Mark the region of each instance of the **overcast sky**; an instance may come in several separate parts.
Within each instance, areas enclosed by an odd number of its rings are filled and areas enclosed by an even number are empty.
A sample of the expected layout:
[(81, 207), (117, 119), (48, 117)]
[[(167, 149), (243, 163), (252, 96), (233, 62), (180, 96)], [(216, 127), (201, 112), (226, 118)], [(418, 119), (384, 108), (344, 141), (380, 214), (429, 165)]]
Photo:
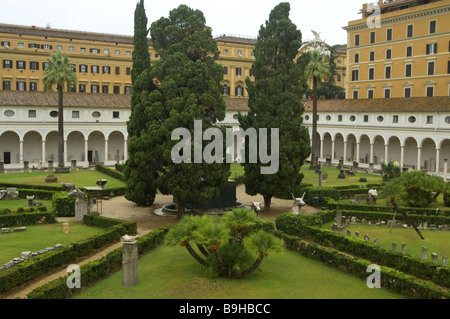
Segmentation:
[[(138, 0), (0, 0), (2, 2), (0, 12), (0, 23), (42, 27), (50, 24), (51, 28), (125, 35), (133, 35), (134, 21), (134, 13)], [(175, 0), (145, 0), (145, 6), (150, 28), (151, 23), (162, 17), (168, 17), (170, 11), (181, 4), (185, 4), (194, 9), (199, 9), (204, 13), (207, 25), (213, 28), (213, 35), (225, 34), (252, 37), (256, 37), (260, 27), (268, 19), (270, 12), (282, 0), (229, 0), (225, 1), (209, 0), (187, 0), (183, 1)], [(321, 33), (321, 38), (331, 45), (338, 44), (347, 44), (346, 32), (341, 28), (347, 25), (349, 21), (360, 19), (359, 11), (363, 3), (371, 1), (357, 0), (290, 0), (291, 6), (290, 18), (302, 32), (304, 40), (314, 39), (311, 29)]]

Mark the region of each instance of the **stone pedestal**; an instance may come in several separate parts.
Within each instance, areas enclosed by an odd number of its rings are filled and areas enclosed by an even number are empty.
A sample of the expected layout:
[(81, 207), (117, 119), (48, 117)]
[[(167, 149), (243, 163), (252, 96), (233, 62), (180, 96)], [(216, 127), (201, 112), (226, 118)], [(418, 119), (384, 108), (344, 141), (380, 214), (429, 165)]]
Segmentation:
[(78, 198), (75, 202), (75, 217), (76, 221), (82, 222), (83, 220), (84, 214), (85, 216), (88, 212), (88, 206), (86, 201), (82, 200), (79, 201)]
[(126, 235), (121, 238), (123, 243), (122, 254), (122, 285), (125, 287), (129, 287), (134, 286), (138, 284), (138, 247), (137, 240), (138, 236), (133, 237)]
[(64, 234), (68, 234), (69, 232), (69, 223), (63, 223), (63, 232)]

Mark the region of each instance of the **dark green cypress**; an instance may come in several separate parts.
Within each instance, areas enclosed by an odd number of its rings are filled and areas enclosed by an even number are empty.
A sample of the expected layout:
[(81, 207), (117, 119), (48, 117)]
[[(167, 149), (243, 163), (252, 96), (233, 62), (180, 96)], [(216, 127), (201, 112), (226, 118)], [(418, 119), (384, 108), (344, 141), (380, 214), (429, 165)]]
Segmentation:
[[(273, 9), (265, 26), (261, 26), (255, 48), (255, 61), (253, 67), (255, 78), (253, 83), (247, 77), (246, 84), (248, 89), (250, 110), (248, 114), (239, 116), (240, 125), (245, 131), (249, 128), (267, 128), (269, 133), (272, 128), (279, 128), (279, 168), (276, 174), (261, 175), (261, 167), (266, 165), (249, 163), (249, 153), (248, 144), (246, 148), (246, 161), (244, 165), (245, 174), (243, 178), (247, 194), (252, 195), (262, 194), (264, 200), (265, 212), (270, 211), (271, 197), (291, 198), (291, 195), (302, 181), (303, 176), (300, 172), (301, 167), (311, 151), (309, 144), (310, 140), (308, 130), (303, 124), (304, 107), (302, 101), (305, 80), (302, 65), (295, 62), (301, 44), (302, 34), (289, 19), (290, 3), (281, 3)], [(269, 145), (268, 150), (272, 150)]]

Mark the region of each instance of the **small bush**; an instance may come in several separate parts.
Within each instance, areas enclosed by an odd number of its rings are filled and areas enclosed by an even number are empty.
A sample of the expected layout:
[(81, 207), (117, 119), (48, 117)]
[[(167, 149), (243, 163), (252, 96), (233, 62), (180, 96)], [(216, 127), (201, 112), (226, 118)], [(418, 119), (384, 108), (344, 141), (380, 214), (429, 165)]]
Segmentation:
[(69, 198), (67, 193), (65, 192), (55, 192), (52, 197), (52, 206), (54, 211), (57, 215), (59, 217), (71, 217), (75, 216), (75, 204), (76, 198), (74, 197)]

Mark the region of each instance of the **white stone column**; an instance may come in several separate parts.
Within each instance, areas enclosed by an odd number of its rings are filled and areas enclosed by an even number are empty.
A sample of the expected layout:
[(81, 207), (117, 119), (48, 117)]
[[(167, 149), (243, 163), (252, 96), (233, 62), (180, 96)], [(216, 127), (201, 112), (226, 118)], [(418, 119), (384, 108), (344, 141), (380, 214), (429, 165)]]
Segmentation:
[(344, 141), (344, 145), (343, 156), (343, 161), (345, 164), (347, 152), (347, 141)]
[(109, 143), (107, 139), (105, 139), (105, 154), (104, 159), (105, 157), (104, 161), (105, 163), (109, 160), (108, 155), (109, 150), (108, 149)]
[(125, 138), (124, 140), (124, 161), (125, 163), (128, 159), (128, 142)]
[(84, 151), (84, 159), (87, 163), (88, 161), (88, 140), (85, 140)]
[(361, 143), (357, 142), (356, 158), (356, 162), (360, 163), (360, 144)]
[(23, 157), (24, 159), (23, 150), (23, 140), (20, 140), (19, 143), (19, 163), (22, 164), (23, 164)]
[(440, 149), (438, 148), (436, 148), (436, 173), (439, 173), (440, 171)]
[(417, 170), (420, 171), (421, 169), (421, 147), (418, 147), (417, 152), (418, 150), (417, 159)]
[(67, 140), (64, 140), (64, 167), (65, 165), (68, 161), (68, 155)]
[(369, 164), (371, 164), (375, 161), (373, 161), (374, 157), (374, 144), (372, 143), (370, 143), (370, 151), (369, 160)]
[(42, 159), (42, 164), (44, 165), (45, 162), (46, 164), (46, 141), (44, 140), (42, 140), (42, 151), (41, 155)]
[(333, 161), (335, 158), (334, 159), (335, 147), (335, 140), (332, 140), (332, 146), (331, 155), (331, 159), (332, 163)]
[(387, 165), (389, 163), (389, 159), (388, 158), (389, 154), (388, 153), (389, 145), (387, 144), (385, 144), (385, 156), (384, 161)]
[(403, 170), (404, 162), (404, 150), (405, 146), (403, 145), (401, 145), (401, 155), (400, 162), (400, 166)]

